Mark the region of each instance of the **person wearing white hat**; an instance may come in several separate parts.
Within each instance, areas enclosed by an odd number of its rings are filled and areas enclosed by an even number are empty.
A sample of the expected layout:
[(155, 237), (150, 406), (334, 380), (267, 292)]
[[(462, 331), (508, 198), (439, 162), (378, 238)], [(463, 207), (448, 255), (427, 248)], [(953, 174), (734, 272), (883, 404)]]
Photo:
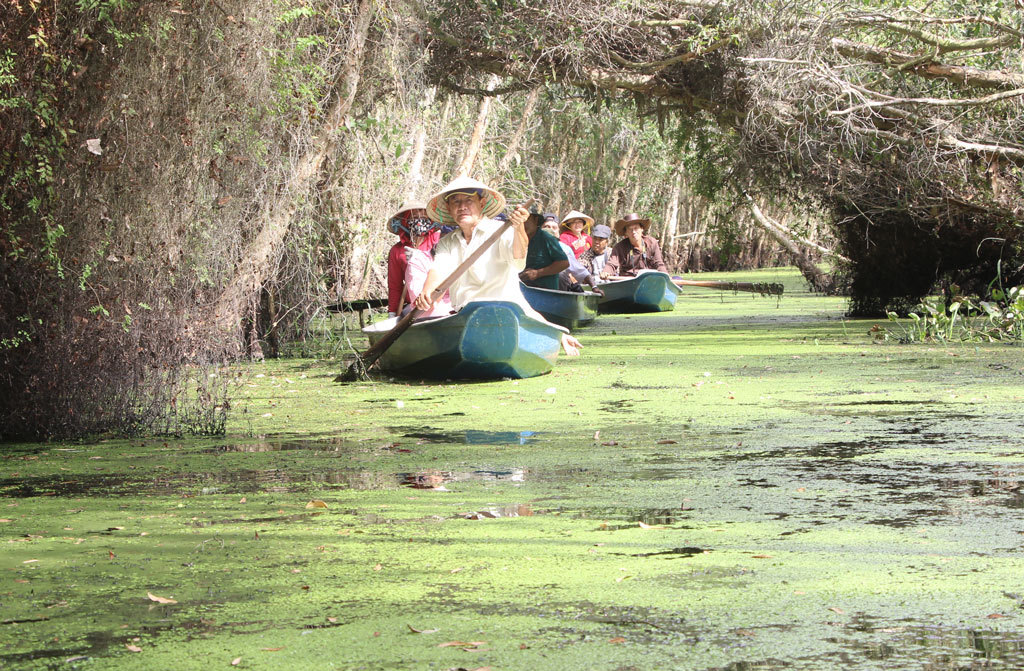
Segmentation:
[(562, 229), (559, 239), (570, 247), (577, 260), (591, 246), (592, 240), (589, 234), (594, 222), (593, 218), (579, 211), (573, 210), (566, 214), (562, 219), (561, 225)]
[[(424, 311), (432, 308), (431, 295), (435, 288), (503, 224), (493, 218), (504, 209), (505, 199), (499, 192), (474, 179), (460, 176), (428, 200), (427, 215), (436, 222), (456, 224), (459, 228), (444, 236), (436, 246), (434, 265), (428, 274), (422, 290), (415, 300), (416, 307)], [(526, 301), (519, 287), (519, 273), (524, 270), (529, 240), (523, 225), (530, 212), (520, 204), (508, 217), (511, 226), (450, 287), (451, 302), (457, 311), (472, 301), (506, 301), (518, 304), (533, 318), (544, 320)], [(561, 341), (567, 354), (579, 354), (580, 342), (566, 333)]]

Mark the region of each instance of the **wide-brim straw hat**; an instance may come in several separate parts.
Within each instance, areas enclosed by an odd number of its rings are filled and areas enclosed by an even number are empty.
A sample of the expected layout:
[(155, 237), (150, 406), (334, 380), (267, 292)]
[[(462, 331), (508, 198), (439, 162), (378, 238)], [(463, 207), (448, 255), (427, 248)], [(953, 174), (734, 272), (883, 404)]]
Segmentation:
[(412, 210), (420, 209), (425, 210), (427, 205), (424, 201), (416, 200), (411, 200), (403, 203), (399, 209), (392, 215), (388, 218), (387, 222), (390, 228), (391, 221), (402, 217), (402, 215)]
[(645, 234), (651, 224), (649, 219), (640, 217), (637, 213), (630, 213), (621, 219), (615, 222), (614, 229), (617, 235), (624, 236), (626, 227), (635, 223), (639, 223), (642, 227)]
[(594, 219), (591, 217), (579, 211), (573, 210), (562, 217), (561, 226), (567, 230), (569, 230), (565, 222), (575, 219), (583, 219), (585, 223), (584, 230), (583, 228), (584, 233), (589, 233), (594, 223)]
[(504, 210), (506, 201), (502, 194), (479, 181), (468, 177), (458, 177), (429, 199), (426, 208), (428, 217), (443, 224), (456, 224), (448, 209), (446, 199), (449, 195), (460, 192), (469, 193), (482, 193), (483, 205), (482, 217), (491, 218)]

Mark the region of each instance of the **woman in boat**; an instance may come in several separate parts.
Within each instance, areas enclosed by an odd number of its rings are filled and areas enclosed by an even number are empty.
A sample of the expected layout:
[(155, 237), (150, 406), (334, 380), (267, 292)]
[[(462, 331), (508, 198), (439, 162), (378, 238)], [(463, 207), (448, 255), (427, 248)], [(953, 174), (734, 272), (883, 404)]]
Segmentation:
[[(404, 278), (407, 305), (402, 311), (403, 315), (412, 308), (416, 298), (421, 292), (425, 281), (434, 261), (432, 254), (420, 247), (425, 239), (438, 230), (440, 225), (426, 218), (419, 218), (411, 221), (409, 227), (411, 245), (405, 248), (407, 262)], [(419, 315), (419, 319), (433, 318), (446, 316), (454, 312), (448, 291), (427, 311)]]
[[(411, 245), (410, 226), (416, 221), (433, 226), (433, 222), (426, 217), (426, 204), (420, 201), (410, 201), (402, 206), (388, 221), (389, 230), (399, 236), (399, 241), (393, 245), (388, 254), (388, 315), (394, 317), (401, 311), (403, 301), (402, 297), (407, 259), (406, 249)], [(436, 245), (441, 234), (435, 227), (414, 247), (429, 252)]]
[[(571, 247), (562, 240), (558, 240), (559, 245), (568, 261), (568, 268), (559, 272), (557, 290), (584, 293), (583, 285), (586, 284), (592, 287), (597, 284), (597, 278), (593, 278), (588, 270), (576, 257)], [(554, 236), (558, 236), (559, 228), (556, 220), (546, 220), (540, 228)]]
[[(432, 220), (444, 223), (453, 222), (460, 228), (443, 238), (436, 247), (434, 267), (430, 270), (423, 287), (415, 302), (416, 307), (427, 311), (433, 306), (431, 296), (435, 288), (492, 235), (503, 225), (492, 218), (504, 209), (506, 199), (499, 192), (470, 177), (459, 177), (430, 199), (427, 205), (427, 213)], [(523, 225), (530, 212), (519, 205), (508, 218), (512, 225), (451, 286), (452, 304), (458, 309), (473, 301), (506, 301), (518, 304), (532, 318), (544, 321), (542, 316), (529, 306), (519, 287), (519, 273), (524, 270), (529, 240)], [(562, 334), (562, 346), (567, 355), (578, 355), (582, 345), (570, 334)]]
[(646, 270), (651, 270), (668, 273), (658, 242), (653, 237), (646, 234), (651, 222), (635, 213), (630, 213), (615, 223), (615, 232), (625, 238), (613, 246), (608, 260), (600, 275), (603, 280), (612, 277), (633, 277)]
[(576, 259), (579, 259), (582, 254), (590, 248), (592, 240), (589, 234), (594, 222), (592, 218), (581, 212), (574, 210), (563, 216), (559, 240), (570, 247)]

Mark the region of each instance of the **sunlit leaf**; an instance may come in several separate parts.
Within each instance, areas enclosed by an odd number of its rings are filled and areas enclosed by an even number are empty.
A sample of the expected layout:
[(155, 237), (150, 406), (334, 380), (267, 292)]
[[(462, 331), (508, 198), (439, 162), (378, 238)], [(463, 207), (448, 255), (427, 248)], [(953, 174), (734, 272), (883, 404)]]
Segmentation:
[(147, 591), (147, 597), (152, 601), (163, 604), (176, 604), (177, 602), (175, 599), (162, 597), (153, 594)]
[(319, 508), (323, 508), (325, 509), (329, 507), (324, 501), (315, 499), (310, 501), (306, 504), (305, 508), (310, 509)]
[(436, 633), (441, 630), (436, 628), (430, 629), (417, 629), (407, 624), (408, 629), (413, 633), (420, 634), (429, 634)]

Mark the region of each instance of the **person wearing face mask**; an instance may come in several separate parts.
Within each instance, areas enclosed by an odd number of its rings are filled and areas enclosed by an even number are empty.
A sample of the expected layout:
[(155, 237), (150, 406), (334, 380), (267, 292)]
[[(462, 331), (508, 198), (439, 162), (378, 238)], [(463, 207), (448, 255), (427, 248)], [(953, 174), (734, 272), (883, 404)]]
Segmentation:
[(389, 229), (400, 238), (389, 250), (387, 265), (388, 273), (388, 316), (393, 317), (399, 313), (403, 301), (402, 296), (405, 284), (406, 269), (408, 262), (406, 249), (412, 244), (410, 230), (413, 225), (429, 226), (430, 230), (414, 248), (429, 252), (439, 240), (441, 233), (426, 216), (426, 204), (420, 201), (411, 201), (402, 205), (399, 209), (388, 221)]
[[(440, 228), (440, 224), (424, 218), (410, 221), (409, 230), (411, 244), (405, 248), (407, 261), (404, 279), (406, 304), (402, 311), (402, 315), (413, 308), (413, 303), (421, 291), (434, 261), (433, 255), (420, 247), (427, 238)], [(447, 291), (429, 310), (421, 314), (417, 319), (423, 319), (447, 316), (454, 311)]]
[(600, 274), (601, 279), (607, 280), (611, 277), (634, 277), (646, 270), (667, 272), (667, 267), (663, 259), (659, 244), (647, 231), (650, 225), (650, 220), (642, 217), (635, 213), (630, 213), (615, 223), (615, 232), (625, 238), (613, 246), (608, 260)]

